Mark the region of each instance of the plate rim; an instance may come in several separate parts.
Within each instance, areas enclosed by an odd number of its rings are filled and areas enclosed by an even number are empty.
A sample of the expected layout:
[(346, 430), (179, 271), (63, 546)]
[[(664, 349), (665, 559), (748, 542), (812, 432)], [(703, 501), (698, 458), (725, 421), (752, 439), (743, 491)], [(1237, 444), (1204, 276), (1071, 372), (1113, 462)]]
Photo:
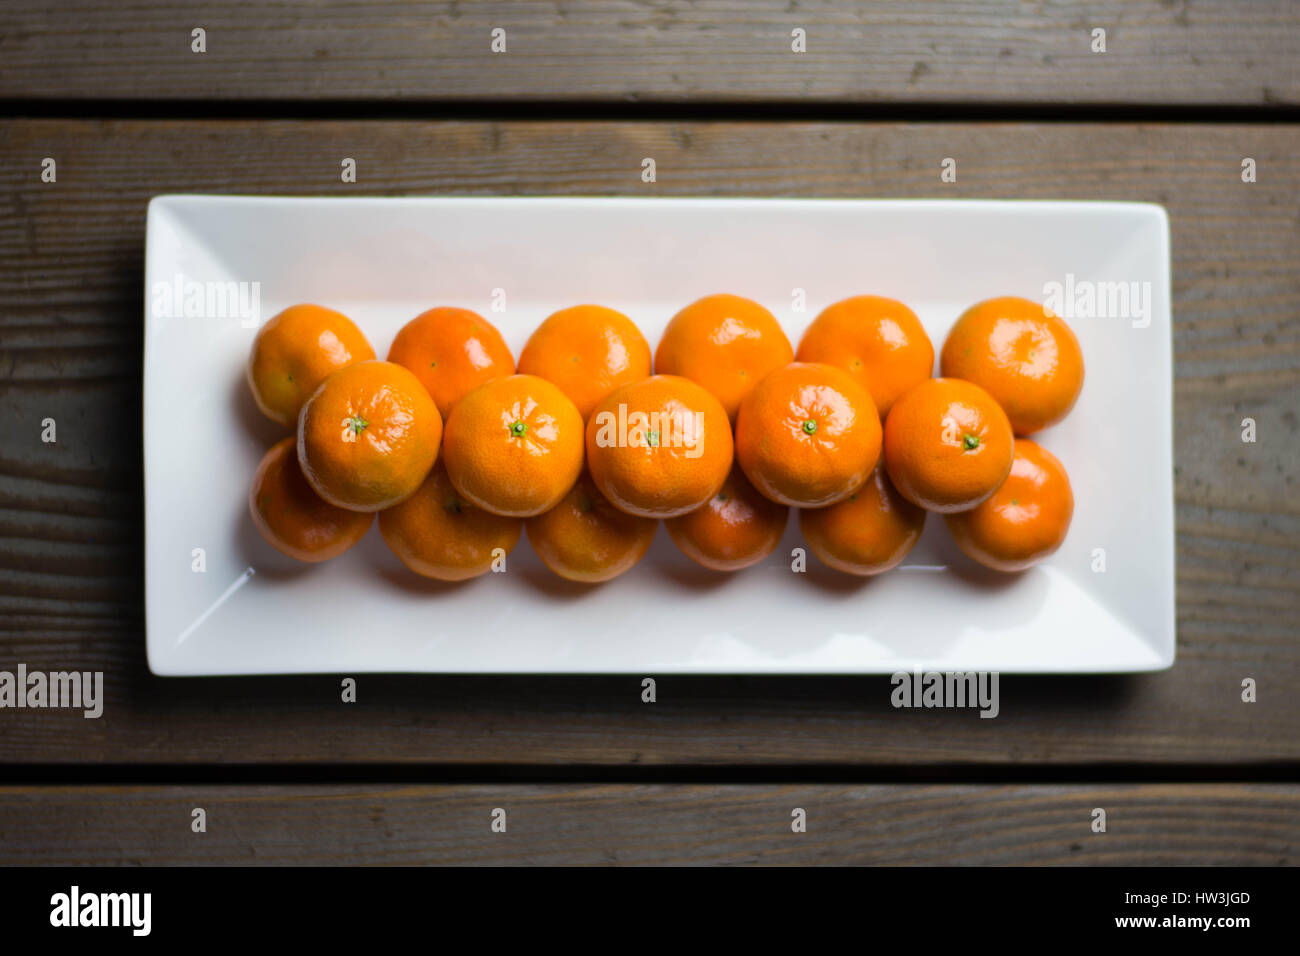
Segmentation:
[[(259, 206), (324, 204), (335, 205), (533, 205), (646, 206), (699, 205), (742, 206), (753, 205), (924, 208), (941, 211), (1013, 209), (1019, 212), (1116, 214), (1125, 212), (1154, 219), (1158, 249), (1156, 254), (1167, 319), (1167, 336), (1160, 346), (1161, 376), (1169, 386), (1160, 393), (1167, 406), (1167, 426), (1161, 454), (1168, 457), (1168, 560), (1170, 584), (1166, 609), (1169, 640), (1155, 650), (1158, 658), (1152, 665), (1106, 666), (1095, 668), (1049, 668), (1004, 670), (999, 673), (1028, 677), (1093, 676), (1162, 672), (1171, 668), (1177, 661), (1177, 543), (1175, 486), (1174, 369), (1173, 341), (1174, 323), (1170, 220), (1164, 204), (1135, 200), (1028, 198), (1013, 199), (904, 197), (899, 198), (779, 196), (648, 196), (620, 193), (567, 196), (537, 194), (511, 195), (436, 194), (400, 196), (275, 195), (178, 192), (151, 196), (146, 209), (144, 264), (144, 332), (142, 350), (141, 394), (144, 591), (146, 662), (151, 674), (162, 677), (304, 676), (338, 674), (341, 670), (304, 668), (291, 670), (266, 669), (180, 670), (163, 661), (160, 644), (149, 625), (150, 592), (149, 481), (149, 364), (151, 340), (148, 291), (155, 269), (161, 223), (179, 207), (224, 204)], [(654, 668), (652, 672), (677, 676), (850, 677), (881, 677), (900, 672), (871, 669), (806, 670), (742, 666), (692, 669)], [(412, 669), (367, 670), (347, 667), (347, 673), (466, 677), (541, 676), (552, 677), (638, 674), (639, 670), (555, 670), (517, 669), (506, 666), (487, 671)]]

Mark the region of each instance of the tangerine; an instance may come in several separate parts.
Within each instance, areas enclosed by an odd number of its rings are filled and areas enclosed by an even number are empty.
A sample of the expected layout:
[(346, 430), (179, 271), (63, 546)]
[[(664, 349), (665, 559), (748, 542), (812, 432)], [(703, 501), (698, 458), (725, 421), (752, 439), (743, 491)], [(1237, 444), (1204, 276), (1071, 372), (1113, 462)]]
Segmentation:
[(742, 400), (766, 374), (791, 362), (794, 356), (790, 342), (773, 314), (757, 302), (737, 295), (716, 294), (704, 297), (681, 309), (670, 321), (656, 349), (654, 364), (656, 374), (680, 375), (702, 385), (721, 402), (730, 420), (734, 422)]
[(974, 560), (992, 569), (1007, 572), (1024, 570), (1054, 553), (1065, 540), (1073, 514), (1073, 496), (1066, 469), (1055, 456), (1031, 440), (1022, 438), (1015, 441), (1015, 453), (1009, 476), (992, 496), (971, 510), (944, 517), (949, 529), (961, 550)]
[(437, 307), (425, 311), (405, 325), (396, 335), (388, 353), (388, 360), (411, 370), (426, 388), (435, 402), (444, 421), (457, 401), (475, 387), (485, 382), (516, 373), (514, 359), (500, 332), (482, 316), (468, 309), (449, 307)]
[(911, 389), (896, 401), (885, 423), (883, 444), (886, 469), (896, 489), (911, 502), (932, 511), (948, 513), (971, 509), (994, 493), (1009, 472), (1014, 452), (1011, 426), (1003, 410), (985, 390), (969, 382), (948, 378), (929, 379)]
[(615, 388), (649, 376), (652, 370), (649, 345), (636, 325), (623, 313), (598, 305), (579, 305), (553, 313), (534, 331), (520, 354), (519, 372), (541, 377), (557, 385), (572, 400), (585, 422), (599, 402)]
[(587, 424), (586, 443), (588, 464), (596, 486), (618, 509), (647, 518), (670, 518), (690, 512), (706, 503), (722, 486), (733, 463), (733, 437), (725, 410), (715, 397), (698, 384), (679, 376), (656, 375), (614, 390), (596, 408)]
[(738, 467), (733, 467), (722, 487), (699, 509), (665, 522), (666, 530), (679, 549), (692, 560), (707, 568), (722, 571), (736, 571), (760, 562), (776, 549), (784, 533), (788, 518), (788, 508), (769, 499), (758, 492)]
[(839, 571), (862, 576), (875, 575), (891, 569), (899, 564), (920, 538), (927, 512), (901, 496), (891, 483), (882, 462), (873, 471), (867, 482), (845, 500), (825, 508), (799, 511), (800, 529), (811, 550), (822, 562)]
[(414, 492), (421, 485), (437, 457), (443, 422), (436, 405), (414, 374), (405, 368), (390, 362), (371, 360), (340, 369), (324, 380), (303, 406), (298, 421), (298, 456), (305, 478), (322, 498), (340, 507), (358, 511), (376, 511), (393, 506)]
[(303, 475), (296, 454), (294, 437), (289, 436), (276, 443), (263, 457), (254, 475), (249, 496), (249, 507), (254, 524), (266, 540), (281, 552), (300, 561), (319, 562), (334, 558), (346, 551), (363, 538), (373, 521), (373, 515), (340, 508), (322, 499), (312, 488)]
[(367, 339), (351, 319), (339, 312), (318, 305), (300, 304), (285, 309), (266, 322), (255, 337), (246, 370), (246, 375), (256, 404), (267, 417), (284, 426), (293, 427), (303, 405), (328, 375), (341, 368), (377, 357)]
[(557, 385), (534, 375), (517, 374), (484, 383), (465, 395), (453, 408), (444, 433), (443, 452), (450, 481), (470, 502), (495, 514), (517, 517), (529, 517), (553, 509), (575, 484), (583, 464), (583, 419), (574, 404)]
[(959, 318), (946, 339), (941, 354), (941, 375), (973, 382), (987, 391), (1003, 408), (1016, 435), (1030, 435), (1062, 420), (1073, 407), (1083, 387), (1083, 355), (1077, 338), (1065, 321), (1041, 304), (1019, 297), (1000, 297), (973, 305)]
[(844, 499), (866, 481), (880, 456), (882, 428), (870, 393), (846, 371), (830, 365), (795, 362), (768, 374), (743, 400), (736, 423), (736, 452), (738, 463), (758, 491), (776, 502), (801, 507), (822, 507)]
[(563, 499), (551, 510), (527, 519), (525, 528), (529, 542), (541, 560), (551, 571), (568, 580), (585, 583), (596, 583), (609, 580), (627, 571), (642, 559), (651, 545), (658, 524), (655, 520), (626, 513), (613, 506), (599, 490), (589, 474), (584, 472)]
[(378, 522), (381, 534), (390, 549), (409, 569), (422, 576), (444, 581), (460, 581), (479, 576), (489, 571), (497, 559), (510, 553), (518, 542), (522, 528), (521, 520), (493, 514), (477, 507), (458, 492), (449, 480), (444, 462), (438, 461), (416, 492), (395, 506), (379, 513)]
[(834, 303), (821, 312), (804, 333), (795, 356), (796, 361), (830, 364), (845, 370), (870, 392), (882, 421), (900, 395), (933, 374), (935, 354), (933, 346), (916, 314), (904, 304), (893, 299), (871, 295), (859, 295)]

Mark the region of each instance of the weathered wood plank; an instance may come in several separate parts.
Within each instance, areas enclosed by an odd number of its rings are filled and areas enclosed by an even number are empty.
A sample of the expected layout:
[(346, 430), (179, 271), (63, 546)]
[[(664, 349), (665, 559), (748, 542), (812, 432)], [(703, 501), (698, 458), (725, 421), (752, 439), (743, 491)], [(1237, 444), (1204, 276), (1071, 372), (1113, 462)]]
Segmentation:
[[(108, 702), (101, 720), (50, 712), (0, 712), (0, 760), (36, 762), (317, 762), (882, 764), (1094, 762), (1247, 763), (1300, 757), (1300, 703), (1290, 691), (1300, 676), (1300, 499), (1296, 485), (1300, 396), (1300, 127), (1156, 125), (637, 123), (10, 121), (0, 127), (0, 255), (0, 664), (105, 670)], [(1169, 673), (1128, 678), (1004, 679), (1001, 717), (893, 711), (884, 679), (683, 679), (660, 683), (660, 703), (647, 708), (633, 679), (362, 678), (359, 705), (339, 704), (337, 682), (329, 678), (163, 681), (146, 674), (142, 638), (140, 381), (143, 214), (149, 196), (169, 191), (323, 194), (590, 194), (888, 196), (1135, 199), (1165, 203), (1173, 227), (1179, 661)], [(39, 422), (48, 414), (60, 422), (57, 446), (39, 442)], [(359, 183), (339, 183), (340, 157), (358, 158)], [(1241, 678), (1261, 680), (1259, 704), (1240, 703)], [(642, 156), (656, 157), (659, 181), (651, 187), (638, 178)], [(58, 183), (39, 182), (43, 156), (59, 158)], [(939, 183), (939, 161), (958, 158), (958, 183)], [(1259, 182), (1241, 183), (1241, 157), (1259, 161)], [(1261, 440), (1243, 446), (1239, 421), (1257, 420)]]
[[(976, 786), (972, 785), (502, 785), (436, 786), (229, 786), (0, 787), (0, 865), (269, 865), (598, 864), (1109, 865), (1294, 865), (1300, 833), (1300, 787), (1289, 785)], [(1092, 833), (1093, 809), (1105, 809), (1107, 832)], [(807, 832), (792, 833), (792, 810), (805, 810)], [(192, 832), (193, 809), (206, 811), (207, 832)], [(505, 810), (506, 832), (491, 832), (493, 810)]]
[[(475, 2), (317, 0), (287, 5), (238, 0), (197, 8), (180, 0), (125, 5), (108, 0), (37, 4), (5, 0), (0, 28), (0, 97), (270, 100), (522, 100), (918, 103), (1293, 104), (1300, 100), (1300, 9), (1285, 0), (1232, 0), (1220, 3), (1118, 0), (1057, 4), (988, 0), (980, 2), (789, 2), (782, 0)], [(205, 29), (206, 53), (193, 53), (192, 30)], [(506, 52), (492, 52), (492, 30), (505, 30)], [(1093, 29), (1106, 30), (1105, 53), (1093, 52)], [(795, 29), (806, 31), (806, 53), (793, 53)]]

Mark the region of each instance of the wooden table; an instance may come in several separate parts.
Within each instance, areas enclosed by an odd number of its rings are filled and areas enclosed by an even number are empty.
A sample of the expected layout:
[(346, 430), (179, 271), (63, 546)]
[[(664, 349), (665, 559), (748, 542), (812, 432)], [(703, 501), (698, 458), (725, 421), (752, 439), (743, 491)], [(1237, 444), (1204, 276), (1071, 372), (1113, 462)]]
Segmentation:
[[(0, 435), (0, 669), (103, 670), (108, 700), (98, 721), (64, 711), (0, 710), (0, 862), (628, 862), (1295, 863), (1300, 800), (1300, 10), (1289, 2), (1019, 4), (710, 2), (308, 3), (133, 6), (90, 0), (51, 5), (0, 2)], [(1173, 233), (1178, 662), (1169, 672), (1129, 677), (1003, 678), (1001, 716), (892, 710), (885, 678), (663, 678), (652, 706), (635, 678), (361, 677), (358, 704), (341, 704), (336, 677), (162, 680), (147, 673), (143, 641), (141, 380), (143, 223), (148, 198), (166, 192), (344, 195), (670, 195), (1119, 199), (1162, 203)], [(790, 834), (792, 808), (807, 809), (808, 834)], [(958, 182), (940, 182), (941, 158), (958, 159)], [(357, 159), (357, 183), (340, 182), (341, 157)], [(508, 809), (508, 834), (489, 831), (495, 807)], [(657, 183), (640, 181), (642, 157), (656, 158)], [(1093, 808), (1107, 808), (1108, 833), (1091, 832)], [(208, 811), (207, 834), (191, 832), (192, 808)], [(1245, 677), (1258, 681), (1258, 702), (1240, 700)], [(41, 442), (43, 419), (57, 420), (57, 443)], [(42, 182), (43, 158), (57, 160), (57, 182)], [(192, 53), (192, 29), (205, 29), (206, 53)], [(1257, 422), (1258, 441), (1241, 442), (1245, 417)], [(506, 30), (506, 53), (490, 52), (495, 28)], [(791, 52), (793, 30), (805, 30), (807, 53)], [(1106, 53), (1092, 52), (1094, 28), (1106, 29)], [(1257, 182), (1242, 182), (1245, 157), (1256, 160)]]

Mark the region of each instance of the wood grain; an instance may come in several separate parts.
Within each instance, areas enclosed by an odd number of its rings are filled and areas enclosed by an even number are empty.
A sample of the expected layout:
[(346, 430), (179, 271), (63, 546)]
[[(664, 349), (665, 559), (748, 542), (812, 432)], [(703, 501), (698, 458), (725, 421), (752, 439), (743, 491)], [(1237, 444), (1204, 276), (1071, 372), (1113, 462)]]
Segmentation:
[[(280, 5), (238, 0), (196, 7), (181, 0), (124, 5), (113, 0), (75, 0), (54, 5), (5, 0), (0, 5), (0, 98), (461, 101), (506, 100), (661, 101), (896, 103), (1293, 104), (1300, 100), (1300, 8), (1286, 0), (1233, 0), (1218, 3), (1166, 0), (1114, 0), (1061, 4), (990, 0), (956, 3), (927, 0), (906, 3), (778, 0), (483, 2), (320, 0)], [(191, 30), (206, 29), (206, 53), (191, 52)], [(491, 30), (506, 30), (507, 52), (491, 52)], [(806, 53), (792, 53), (792, 30), (806, 30)], [(1105, 54), (1092, 52), (1094, 28), (1107, 30)]]
[[(1300, 837), (1300, 787), (1289, 785), (963, 786), (691, 785), (270, 786), (0, 788), (0, 865), (226, 865), (639, 864), (1068, 865), (1294, 865)], [(1092, 833), (1093, 809), (1105, 809), (1107, 832)], [(792, 810), (805, 810), (807, 832), (792, 833)], [(206, 811), (207, 832), (190, 830), (195, 807)], [(492, 813), (505, 810), (506, 832), (491, 832)]]
[[(104, 670), (108, 701), (100, 721), (60, 712), (0, 712), (0, 760), (7, 762), (315, 763), (895, 765), (904, 764), (1243, 764), (1300, 759), (1300, 702), (1291, 691), (1300, 677), (1300, 496), (1296, 488), (1300, 395), (1300, 127), (1103, 124), (616, 123), (107, 121), (46, 120), (0, 122), (0, 309), (0, 665)], [(916, 196), (1147, 199), (1167, 206), (1173, 228), (1179, 660), (1170, 672), (1133, 678), (1005, 678), (1001, 717), (893, 711), (886, 679), (684, 678), (660, 681), (658, 704), (643, 705), (636, 678), (361, 678), (359, 704), (341, 705), (336, 678), (167, 681), (148, 676), (143, 656), (140, 397), (143, 216), (150, 195), (179, 191), (345, 195), (472, 194)], [(958, 183), (941, 184), (938, 163), (946, 155), (958, 159)], [(659, 182), (647, 186), (638, 178), (642, 156), (656, 157)], [(60, 423), (57, 445), (40, 443), (40, 421), (48, 415)], [(358, 158), (359, 183), (338, 182), (342, 156)], [(1260, 680), (1259, 703), (1239, 701), (1241, 678)], [(1240, 421), (1249, 415), (1258, 422), (1259, 442), (1240, 442)], [(58, 183), (40, 183), (40, 161), (58, 157)], [(1258, 160), (1258, 183), (1240, 182), (1243, 156)]]

